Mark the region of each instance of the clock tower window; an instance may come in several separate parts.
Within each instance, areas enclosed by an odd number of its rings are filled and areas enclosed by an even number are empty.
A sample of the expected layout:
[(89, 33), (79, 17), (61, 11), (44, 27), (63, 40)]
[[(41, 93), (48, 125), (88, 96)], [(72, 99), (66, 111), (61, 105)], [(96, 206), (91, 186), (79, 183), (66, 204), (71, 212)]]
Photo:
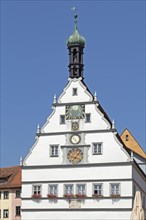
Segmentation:
[(77, 96), (78, 95), (77, 92), (77, 88), (73, 88), (72, 93), (73, 96)]

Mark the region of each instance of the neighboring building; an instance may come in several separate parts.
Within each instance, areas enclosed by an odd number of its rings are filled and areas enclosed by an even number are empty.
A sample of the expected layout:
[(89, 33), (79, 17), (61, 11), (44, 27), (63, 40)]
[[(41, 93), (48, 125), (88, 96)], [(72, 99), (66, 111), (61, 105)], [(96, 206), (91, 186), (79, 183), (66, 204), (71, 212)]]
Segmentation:
[(117, 132), (114, 122), (111, 122), (108, 116), (103, 109), (97, 99), (96, 94), (92, 94), (84, 82), (83, 67), (83, 51), (85, 44), (85, 40), (79, 33), (77, 29), (77, 15), (75, 15), (75, 28), (74, 32), (69, 38), (67, 42), (69, 53), (69, 76), (67, 85), (58, 99), (54, 96), (53, 110), (43, 127), (37, 129), (36, 140), (29, 153), (23, 162), (22, 171), (22, 220), (44, 220), (48, 219), (53, 220), (117, 220), (126, 220), (130, 219), (133, 203), (134, 196), (137, 189), (141, 191), (144, 209), (146, 210), (146, 176), (137, 163)]
[(16, 220), (20, 220), (21, 218), (21, 166), (13, 166), (15, 167), (0, 168), (0, 219)]
[(132, 135), (128, 129), (125, 129), (121, 136), (121, 138), (127, 148), (130, 150), (133, 157), (137, 163), (146, 175), (146, 153), (144, 151)]

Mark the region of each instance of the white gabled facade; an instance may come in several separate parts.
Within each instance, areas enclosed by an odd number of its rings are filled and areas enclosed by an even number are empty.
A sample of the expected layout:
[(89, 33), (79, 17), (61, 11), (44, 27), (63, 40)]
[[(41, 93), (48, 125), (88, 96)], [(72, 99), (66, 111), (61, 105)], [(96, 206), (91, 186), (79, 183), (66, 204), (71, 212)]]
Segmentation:
[[(134, 190), (138, 189), (142, 192), (143, 200), (143, 205), (146, 197), (145, 176), (126, 149), (116, 130), (96, 99), (90, 92), (84, 82), (82, 73), (83, 65), (82, 61), (84, 42), (75, 27), (75, 31), (72, 38), (69, 39), (68, 44), (70, 55), (70, 66), (69, 64), (70, 74), (68, 84), (58, 99), (54, 98), (53, 109), (51, 114), (42, 128), (37, 132), (36, 141), (25, 159), (23, 163), (22, 176), (22, 220), (44, 220), (48, 219), (55, 220), (85, 220), (106, 220), (110, 219), (115, 220), (129, 220), (133, 204)], [(77, 51), (77, 63), (73, 58)], [(72, 41), (77, 38), (79, 41)], [(78, 34), (78, 38), (73, 37)]]

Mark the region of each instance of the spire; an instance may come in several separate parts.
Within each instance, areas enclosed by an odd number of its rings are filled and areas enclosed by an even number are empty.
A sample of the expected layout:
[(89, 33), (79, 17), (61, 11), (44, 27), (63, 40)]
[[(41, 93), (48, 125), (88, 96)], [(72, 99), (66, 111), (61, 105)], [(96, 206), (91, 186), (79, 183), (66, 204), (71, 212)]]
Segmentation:
[(76, 12), (76, 7), (73, 7), (72, 10), (74, 13), (74, 31), (77, 31), (77, 25), (78, 19), (77, 21), (78, 16)]
[(54, 94), (54, 98), (53, 103), (55, 104), (57, 102), (56, 95), (57, 94)]
[(37, 130), (37, 134), (41, 133), (40, 132), (40, 127), (38, 123)]
[(95, 90), (94, 97), (94, 101), (97, 101), (97, 95)]
[(74, 20), (75, 32), (77, 29), (77, 24), (78, 20), (77, 22), (78, 15), (76, 14), (74, 14)]
[(70, 71), (69, 76), (71, 78), (80, 78), (80, 76), (83, 80), (83, 66), (84, 68), (83, 61), (83, 51), (85, 43), (85, 38), (79, 34), (78, 29), (78, 19), (77, 21), (78, 15), (76, 13), (76, 9), (74, 6), (72, 9), (74, 12), (74, 31), (72, 35), (71, 34), (67, 41), (67, 45), (69, 50), (69, 73)]
[(23, 160), (21, 155), (19, 163), (21, 167), (23, 164)]
[(115, 129), (115, 122), (113, 118), (112, 125), (112, 129)]

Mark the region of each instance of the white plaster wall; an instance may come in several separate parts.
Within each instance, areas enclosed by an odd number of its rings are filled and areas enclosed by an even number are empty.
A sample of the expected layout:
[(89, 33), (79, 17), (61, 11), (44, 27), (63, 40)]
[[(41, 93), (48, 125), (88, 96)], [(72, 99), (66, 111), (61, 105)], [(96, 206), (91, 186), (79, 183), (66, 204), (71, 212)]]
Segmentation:
[[(81, 208), (87, 209), (90, 208), (96, 208), (100, 209), (103, 208), (108, 209), (108, 208), (112, 209), (121, 208), (132, 208), (132, 199), (87, 199), (81, 201)], [(43, 199), (39, 201), (33, 200), (34, 201), (29, 200), (25, 200), (23, 203), (23, 209), (31, 209), (31, 208), (36, 210), (39, 209), (59, 209), (60, 208), (64, 209), (68, 209), (69, 207), (69, 201), (65, 199), (59, 199), (52, 201), (48, 199)]]
[(45, 211), (41, 212), (42, 211), (32, 212), (23, 212), (22, 210), (22, 220), (43, 220), (49, 220), (47, 219), (54, 220), (129, 220), (130, 218), (131, 212), (129, 211), (123, 211), (119, 212), (113, 211), (91, 211), (93, 212), (85, 211), (73, 211), (71, 210), (66, 212), (64, 211), (57, 211), (59, 212), (53, 211), (49, 212)]
[[(66, 139), (64, 135), (60, 135), (56, 136), (55, 135), (53, 136), (46, 136), (38, 137), (35, 144), (34, 145), (31, 149), (29, 153), (24, 162), (26, 166), (27, 165), (46, 165), (57, 164), (61, 164), (63, 159), (62, 160), (63, 154), (61, 153), (63, 153), (60, 147), (60, 145), (64, 145)], [(59, 145), (59, 157), (50, 157), (50, 145)]]
[[(83, 83), (82, 84), (81, 79), (69, 79), (69, 83), (68, 84), (65, 88), (63, 92), (60, 96), (58, 100), (59, 103), (64, 103), (77, 102), (75, 103), (80, 102), (86, 102), (91, 101), (93, 100), (92, 96), (87, 90)], [(73, 88), (77, 88), (78, 92), (78, 95), (77, 96), (73, 96), (72, 94), (72, 90)]]
[[(129, 155), (118, 141), (114, 133), (110, 132), (111, 133), (96, 133), (86, 134), (85, 137), (85, 143), (91, 145), (91, 147), (89, 151), (89, 162), (95, 163), (99, 163), (116, 162), (122, 162), (129, 161), (130, 159)], [(101, 142), (104, 144), (102, 145), (103, 151), (101, 155), (93, 155), (92, 143), (94, 143), (95, 142)]]
[[(85, 119), (81, 119), (79, 122), (80, 128), (80, 130), (101, 130), (110, 129), (111, 126), (110, 125), (108, 121), (104, 118), (103, 114), (99, 111), (97, 106), (95, 105), (97, 104), (87, 104), (89, 105), (85, 105), (85, 113), (91, 113), (91, 123), (85, 123)], [(64, 124), (60, 124), (60, 115), (65, 115), (65, 106), (56, 106), (53, 111), (48, 118), (47, 121), (44, 125), (41, 130), (42, 133), (59, 132), (64, 132), (71, 131), (71, 120), (66, 120), (66, 123)]]
[[(126, 151), (118, 141), (114, 133), (110, 132), (106, 133), (86, 133), (85, 136), (85, 141), (83, 136), (82, 144), (83, 143), (86, 145), (90, 145), (87, 156), (89, 164), (90, 163), (98, 163), (119, 162), (125, 162), (130, 160), (130, 158), (127, 152)], [(25, 165), (46, 165), (61, 164), (63, 163), (63, 151), (61, 147), (61, 146), (66, 144), (67, 138), (67, 136), (63, 134), (63, 135), (42, 136), (37, 138), (36, 142), (30, 151), (24, 162)], [(92, 144), (95, 142), (102, 142), (103, 144), (102, 149), (103, 147), (103, 151), (101, 155), (93, 155), (93, 151)], [(57, 157), (51, 157), (50, 154), (50, 145), (58, 145), (59, 147), (59, 156)], [(75, 146), (70, 143), (69, 142), (68, 146)], [(67, 156), (65, 155), (64, 155), (65, 158)]]
[(28, 182), (33, 181), (31, 182), (40, 181), (55, 181), (61, 180), (62, 182), (68, 180), (83, 180), (83, 181), (93, 179), (97, 180), (104, 179), (123, 179), (132, 178), (132, 170), (131, 165), (121, 166), (112, 166), (108, 165), (110, 166), (84, 167), (74, 167), (76, 166), (71, 167), (61, 168), (62, 167), (54, 168), (53, 169), (49, 168), (41, 169), (31, 169), (22, 170), (22, 182), (24, 181)]

